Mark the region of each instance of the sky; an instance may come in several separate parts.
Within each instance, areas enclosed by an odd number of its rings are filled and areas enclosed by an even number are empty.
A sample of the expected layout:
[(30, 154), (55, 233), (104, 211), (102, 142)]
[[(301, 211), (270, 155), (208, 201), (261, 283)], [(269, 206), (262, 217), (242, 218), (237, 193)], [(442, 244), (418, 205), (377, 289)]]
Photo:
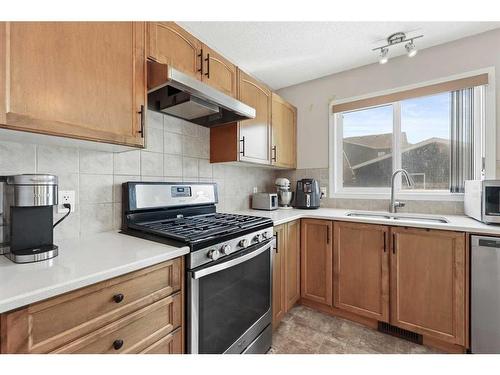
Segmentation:
[[(451, 94), (449, 92), (435, 95), (401, 101), (401, 131), (406, 132), (409, 143), (416, 143), (434, 137), (449, 139)], [(393, 125), (392, 105), (388, 105), (365, 110), (356, 111), (344, 114), (343, 122), (344, 126), (343, 132), (344, 138), (356, 136), (364, 136), (374, 134), (378, 134), (391, 133)]]

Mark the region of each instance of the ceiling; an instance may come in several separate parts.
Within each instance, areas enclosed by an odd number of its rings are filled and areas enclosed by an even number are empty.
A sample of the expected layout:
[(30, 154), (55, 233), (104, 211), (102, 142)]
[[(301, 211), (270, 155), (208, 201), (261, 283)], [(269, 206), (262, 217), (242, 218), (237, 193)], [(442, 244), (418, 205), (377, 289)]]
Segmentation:
[[(500, 27), (500, 22), (180, 22), (178, 23), (212, 48), (216, 50), (247, 72), (266, 83), (274, 90), (379, 61), (377, 54), (372, 48), (385, 44), (385, 38), (394, 32), (403, 31), (412, 37), (423, 33), (425, 37), (414, 41), (418, 49), (422, 49)], [(405, 51), (403, 44), (390, 50), (390, 57), (403, 55)]]

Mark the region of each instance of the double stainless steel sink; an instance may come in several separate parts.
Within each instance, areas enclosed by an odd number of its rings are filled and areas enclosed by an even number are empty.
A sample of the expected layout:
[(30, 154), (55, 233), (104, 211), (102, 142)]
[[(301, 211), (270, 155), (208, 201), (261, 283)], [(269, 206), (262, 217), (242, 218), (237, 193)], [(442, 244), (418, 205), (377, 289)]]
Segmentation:
[(375, 212), (363, 211), (351, 211), (345, 214), (349, 217), (372, 218), (376, 218), (390, 220), (398, 220), (410, 222), (421, 223), (450, 223), (446, 218), (440, 216), (428, 215), (424, 215), (404, 213)]

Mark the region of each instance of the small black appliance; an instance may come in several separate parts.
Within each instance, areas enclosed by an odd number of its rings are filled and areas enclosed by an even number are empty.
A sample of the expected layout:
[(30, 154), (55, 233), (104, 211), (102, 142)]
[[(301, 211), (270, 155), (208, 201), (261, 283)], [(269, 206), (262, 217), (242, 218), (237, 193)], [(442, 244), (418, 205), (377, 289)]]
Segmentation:
[(321, 196), (318, 181), (314, 179), (302, 179), (297, 181), (297, 185), (295, 197), (295, 203), (294, 207), (304, 209), (314, 209), (319, 208), (320, 204), (320, 200)]

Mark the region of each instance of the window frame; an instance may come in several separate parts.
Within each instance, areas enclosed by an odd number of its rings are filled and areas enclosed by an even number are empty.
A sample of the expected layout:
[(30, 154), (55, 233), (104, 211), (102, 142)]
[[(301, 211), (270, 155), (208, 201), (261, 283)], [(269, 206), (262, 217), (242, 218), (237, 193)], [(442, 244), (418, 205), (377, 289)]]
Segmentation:
[[(484, 163), (480, 153), (476, 153), (476, 164), (479, 168), (483, 164), (485, 178), (494, 179), (496, 171), (496, 147), (495, 94), (495, 71), (493, 67), (410, 86), (374, 93), (367, 95), (339, 100), (332, 100), (329, 104), (329, 165), (334, 167), (329, 170), (329, 197), (334, 198), (363, 199), (388, 199), (390, 195), (390, 187), (384, 188), (373, 188), (343, 187), (343, 130), (341, 113), (332, 113), (332, 106), (348, 102), (425, 86), (484, 73), (489, 73), (489, 82), (482, 91), (481, 104), (476, 103), (478, 109), (482, 107), (485, 111), (475, 111), (476, 119), (483, 121), (475, 121), (475, 126), (480, 128), (475, 129), (476, 135), (479, 130), (482, 138), (475, 137), (475, 146), (484, 150)], [(463, 193), (453, 193), (442, 190), (401, 190), (401, 176), (399, 175), (395, 182), (395, 191), (399, 198), (410, 200), (455, 201), (463, 201)], [(401, 127), (401, 108), (400, 101), (361, 108), (366, 109), (393, 105), (393, 139), (392, 143), (393, 161), (392, 165), (393, 171), (401, 167), (400, 139)]]

